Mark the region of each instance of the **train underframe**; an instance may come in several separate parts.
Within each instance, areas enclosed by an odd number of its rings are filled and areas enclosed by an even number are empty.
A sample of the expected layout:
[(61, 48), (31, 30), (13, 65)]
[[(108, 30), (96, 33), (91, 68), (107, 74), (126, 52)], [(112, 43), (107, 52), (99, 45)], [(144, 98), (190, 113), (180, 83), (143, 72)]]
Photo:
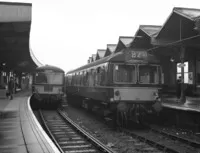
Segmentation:
[(144, 102), (127, 101), (113, 102), (104, 102), (83, 97), (75, 95), (69, 95), (68, 93), (67, 99), (69, 104), (71, 104), (79, 107), (83, 107), (88, 110), (91, 111), (96, 112), (105, 118), (109, 118), (113, 120), (117, 126), (121, 126), (125, 127), (130, 125), (129, 124), (133, 122), (134, 123), (141, 124), (147, 121), (148, 120), (156, 120), (157, 116), (159, 116), (159, 112), (163, 109), (162, 108), (160, 101)]
[(33, 93), (31, 100), (32, 100), (32, 107), (35, 109), (54, 109), (58, 108), (61, 104), (63, 100), (63, 95), (59, 94), (41, 94)]

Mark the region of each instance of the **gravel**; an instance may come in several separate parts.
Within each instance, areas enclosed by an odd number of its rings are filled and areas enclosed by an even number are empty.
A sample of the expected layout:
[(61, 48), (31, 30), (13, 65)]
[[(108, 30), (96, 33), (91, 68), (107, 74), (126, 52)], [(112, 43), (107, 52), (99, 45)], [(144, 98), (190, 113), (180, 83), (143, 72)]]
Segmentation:
[(143, 142), (139, 142), (139, 141), (121, 132), (116, 131), (110, 128), (109, 127), (104, 121), (92, 113), (90, 113), (83, 109), (79, 108), (75, 108), (71, 106), (69, 106), (65, 108), (65, 110), (70, 118), (75, 122), (81, 127), (105, 144), (114, 150), (119, 153), (148, 152), (152, 152), (150, 146), (148, 150), (148, 145), (144, 144)]

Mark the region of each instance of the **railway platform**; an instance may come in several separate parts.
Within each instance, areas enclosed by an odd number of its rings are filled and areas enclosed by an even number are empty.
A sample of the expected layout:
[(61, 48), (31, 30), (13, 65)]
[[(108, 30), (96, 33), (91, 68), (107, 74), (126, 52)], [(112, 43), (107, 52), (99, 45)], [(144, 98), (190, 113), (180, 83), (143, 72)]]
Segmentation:
[(31, 94), (29, 91), (22, 91), (16, 94), (15, 93), (13, 100), (11, 100), (4, 98), (0, 99), (0, 153), (54, 153), (59, 152), (58, 150), (43, 130), (39, 123), (37, 121), (30, 107), (29, 102), (30, 104), (29, 98)]
[(186, 96), (186, 100), (185, 103), (181, 103), (175, 96), (167, 96), (163, 98), (162, 101), (162, 106), (168, 108), (180, 110), (186, 111), (199, 112), (200, 112), (200, 97), (190, 97)]

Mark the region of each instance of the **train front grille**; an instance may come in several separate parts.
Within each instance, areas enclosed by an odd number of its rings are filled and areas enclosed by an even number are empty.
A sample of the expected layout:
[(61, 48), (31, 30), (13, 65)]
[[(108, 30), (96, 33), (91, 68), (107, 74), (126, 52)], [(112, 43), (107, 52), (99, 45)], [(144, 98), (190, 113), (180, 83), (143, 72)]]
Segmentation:
[(53, 86), (49, 85), (45, 85), (44, 88), (44, 92), (52, 92), (53, 90)]

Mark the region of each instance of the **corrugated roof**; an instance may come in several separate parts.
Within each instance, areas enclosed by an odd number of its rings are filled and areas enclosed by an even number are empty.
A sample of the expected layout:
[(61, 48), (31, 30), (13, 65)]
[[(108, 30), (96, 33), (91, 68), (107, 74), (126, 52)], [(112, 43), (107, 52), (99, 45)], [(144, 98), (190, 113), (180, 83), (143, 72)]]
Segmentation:
[(98, 49), (97, 51), (97, 55), (98, 54), (100, 59), (104, 57), (106, 50), (104, 49)]
[(117, 46), (117, 44), (107, 44), (107, 47), (111, 53), (114, 52)]
[(134, 38), (135, 37), (131, 37), (121, 36), (120, 35), (119, 40), (127, 47), (130, 45)]
[(139, 28), (149, 36), (150, 36), (150, 37), (159, 32), (159, 31), (162, 27), (163, 26), (153, 25), (140, 25), (140, 27)]
[(200, 9), (188, 8), (182, 8), (176, 7), (173, 9), (173, 13), (174, 12), (178, 14), (191, 20), (195, 20), (196, 18), (200, 17)]
[(153, 37), (158, 37), (163, 29), (163, 27), (165, 27), (168, 22), (173, 16), (175, 14), (176, 14), (187, 19), (192, 21), (196, 21), (196, 19), (200, 18), (200, 9), (188, 8), (186, 8), (174, 7), (173, 10), (167, 19), (158, 33), (154, 35), (156, 36)]

